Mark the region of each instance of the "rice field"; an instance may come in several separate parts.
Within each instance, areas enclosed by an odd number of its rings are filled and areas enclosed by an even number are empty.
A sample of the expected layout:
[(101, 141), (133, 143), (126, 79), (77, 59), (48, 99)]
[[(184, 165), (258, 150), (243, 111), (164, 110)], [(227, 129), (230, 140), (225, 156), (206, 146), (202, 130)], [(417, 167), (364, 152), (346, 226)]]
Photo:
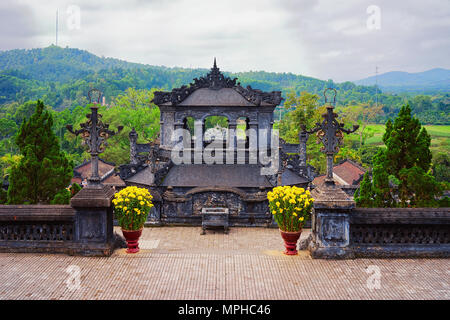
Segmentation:
[[(425, 125), (426, 130), (431, 136), (431, 149), (433, 153), (438, 152), (443, 152), (450, 153), (450, 126), (446, 125)], [(383, 145), (382, 138), (385, 129), (385, 125), (377, 124), (372, 124), (367, 127), (374, 131), (374, 136), (367, 139), (367, 144)]]

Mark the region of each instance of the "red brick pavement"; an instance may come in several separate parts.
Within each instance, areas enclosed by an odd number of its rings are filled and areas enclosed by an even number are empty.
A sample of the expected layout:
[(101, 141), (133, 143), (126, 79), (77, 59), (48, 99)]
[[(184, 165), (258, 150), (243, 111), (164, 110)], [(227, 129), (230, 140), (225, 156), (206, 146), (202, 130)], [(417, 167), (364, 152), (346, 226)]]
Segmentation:
[[(141, 239), (141, 252), (134, 255), (126, 254), (124, 249), (119, 249), (109, 258), (73, 257), (64, 255), (38, 254), (14, 254), (0, 253), (0, 299), (450, 299), (450, 261), (446, 259), (366, 259), (344, 260), (313, 260), (305, 250), (297, 256), (284, 256), (281, 238), (277, 229), (257, 228), (232, 228), (227, 236), (220, 231), (207, 231), (207, 235), (201, 236), (199, 227), (163, 227), (159, 228), (146, 228)], [(371, 274), (367, 271), (370, 266), (378, 269), (381, 275), (379, 288), (369, 289)], [(73, 273), (68, 269), (69, 265), (80, 269), (79, 289)]]

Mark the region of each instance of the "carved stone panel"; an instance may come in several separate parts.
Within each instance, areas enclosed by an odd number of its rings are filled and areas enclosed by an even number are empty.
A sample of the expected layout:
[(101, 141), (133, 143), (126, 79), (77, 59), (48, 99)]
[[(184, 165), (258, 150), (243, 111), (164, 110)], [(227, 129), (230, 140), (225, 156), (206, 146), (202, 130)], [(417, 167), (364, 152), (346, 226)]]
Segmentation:
[(192, 216), (192, 200), (187, 200), (182, 202), (180, 201), (170, 201), (164, 200), (162, 208), (163, 206), (162, 212), (165, 217), (187, 217)]
[(247, 208), (246, 212), (248, 213), (263, 214), (269, 216), (267, 217), (271, 217), (272, 215), (269, 210), (269, 204), (267, 200), (263, 201), (253, 202), (246, 202)]
[(328, 247), (333, 246), (343, 247), (349, 245), (349, 226), (348, 217), (345, 215), (326, 213), (328, 214), (320, 214), (318, 218), (320, 236), (321, 246)]
[(104, 241), (106, 238), (106, 219), (103, 217), (106, 213), (101, 213), (97, 211), (93, 212), (85, 211), (79, 213), (78, 217), (79, 225), (79, 238), (82, 242), (83, 240), (88, 241)]
[(216, 207), (228, 208), (230, 215), (238, 215), (243, 209), (243, 203), (238, 195), (234, 193), (224, 192), (204, 192), (193, 195), (193, 215), (201, 215), (202, 208), (209, 207), (213, 208)]

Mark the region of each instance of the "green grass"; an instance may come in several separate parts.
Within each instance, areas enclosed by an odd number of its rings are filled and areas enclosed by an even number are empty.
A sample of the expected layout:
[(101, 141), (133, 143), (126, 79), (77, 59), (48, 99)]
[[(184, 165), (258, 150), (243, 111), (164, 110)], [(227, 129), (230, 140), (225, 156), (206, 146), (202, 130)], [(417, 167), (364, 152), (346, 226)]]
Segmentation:
[[(425, 125), (426, 130), (431, 136), (431, 148), (430, 148), (433, 153), (441, 152), (450, 153), (450, 125)], [(385, 129), (385, 125), (377, 124), (372, 124), (367, 126), (374, 131), (375, 135), (367, 140), (367, 144), (383, 145), (382, 138)]]

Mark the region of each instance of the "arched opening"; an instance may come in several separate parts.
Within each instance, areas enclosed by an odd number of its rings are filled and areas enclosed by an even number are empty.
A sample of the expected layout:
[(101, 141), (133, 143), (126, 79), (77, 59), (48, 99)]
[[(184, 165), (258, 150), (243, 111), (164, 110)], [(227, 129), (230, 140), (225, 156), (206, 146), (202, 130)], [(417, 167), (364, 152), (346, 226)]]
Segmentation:
[(194, 138), (195, 119), (192, 117), (189, 116), (183, 119), (183, 129), (189, 131), (191, 140), (190, 143), (190, 148), (192, 148), (194, 147), (194, 143), (195, 137)]
[(189, 131), (192, 137), (194, 134), (194, 123), (195, 119), (193, 117), (187, 116), (189, 117), (184, 118), (183, 123), (183, 129), (189, 130)]
[(223, 140), (223, 146), (225, 149), (225, 146), (228, 136), (229, 121), (227, 117), (223, 116), (207, 116), (203, 121), (203, 142), (205, 146), (215, 140), (219, 139)]
[(239, 117), (236, 121), (237, 126), (236, 127), (236, 133), (237, 145), (240, 146), (245, 146), (245, 150), (249, 148), (249, 137), (248, 132), (250, 119), (246, 117)]

